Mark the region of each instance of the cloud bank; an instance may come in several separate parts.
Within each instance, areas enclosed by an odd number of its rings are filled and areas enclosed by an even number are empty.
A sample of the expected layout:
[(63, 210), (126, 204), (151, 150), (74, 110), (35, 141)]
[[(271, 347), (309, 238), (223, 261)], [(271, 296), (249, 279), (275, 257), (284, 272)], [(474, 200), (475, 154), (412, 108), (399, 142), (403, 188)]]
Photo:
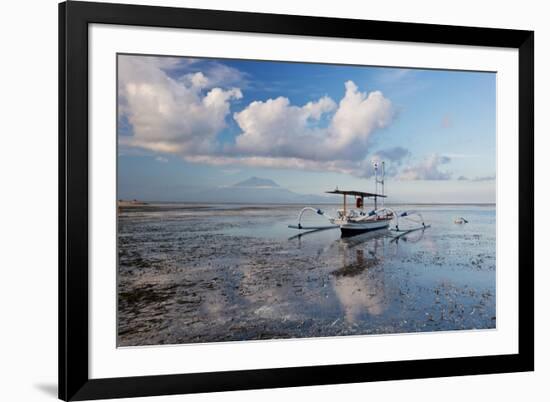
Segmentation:
[[(238, 82), (242, 76), (233, 69), (218, 63), (208, 68), (206, 74), (200, 71), (189, 72), (185, 69), (194, 63), (192, 59), (178, 65), (178, 59), (170, 58), (120, 56), (119, 61), (119, 109), (122, 116), (126, 117), (132, 128), (133, 136), (121, 136), (121, 144), (161, 153), (177, 154), (189, 161), (218, 165), (240, 165), (266, 167), (299, 168), (314, 170), (324, 170), (361, 175), (368, 173), (370, 163), (365, 162), (370, 146), (369, 139), (375, 131), (391, 124), (395, 114), (393, 105), (380, 91), (362, 92), (352, 80), (345, 82), (345, 93), (338, 103), (328, 96), (300, 105), (294, 105), (287, 97), (254, 101), (231, 116), (240, 130), (233, 143), (220, 143), (218, 136), (226, 128), (232, 102), (242, 98), (241, 88), (227, 86), (227, 82)], [(174, 70), (180, 73), (178, 78), (172, 78)]]
[[(217, 62), (211, 62), (198, 72), (196, 67), (199, 60), (191, 59), (133, 56), (119, 56), (118, 68), (119, 112), (121, 118), (126, 118), (132, 129), (131, 135), (120, 135), (120, 145), (148, 150), (161, 155), (170, 154), (177, 155), (190, 162), (220, 166), (239, 166), (298, 169), (338, 172), (363, 177), (371, 177), (374, 173), (372, 161), (386, 161), (386, 174), (404, 180), (451, 180), (451, 173), (441, 168), (452, 160), (447, 156), (434, 154), (415, 164), (401, 168), (405, 160), (410, 159), (410, 151), (400, 146), (372, 151), (373, 135), (392, 124), (396, 116), (394, 104), (379, 91), (361, 91), (353, 81), (343, 82), (345, 89), (343, 97), (337, 101), (326, 95), (302, 105), (293, 104), (289, 98), (283, 96), (250, 102), (231, 114), (232, 106), (244, 97), (241, 88), (247, 87), (245, 75), (237, 70)], [(232, 142), (221, 141), (220, 136), (231, 120), (238, 131)]]

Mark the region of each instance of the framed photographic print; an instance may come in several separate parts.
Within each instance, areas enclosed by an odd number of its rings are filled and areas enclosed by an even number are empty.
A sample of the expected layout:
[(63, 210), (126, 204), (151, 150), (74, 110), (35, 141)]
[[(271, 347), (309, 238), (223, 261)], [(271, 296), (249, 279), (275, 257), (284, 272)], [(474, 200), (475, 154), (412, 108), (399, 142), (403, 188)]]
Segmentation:
[(69, 1), (59, 5), (59, 181), (59, 398), (79, 400), (525, 371), (534, 370), (533, 257), (534, 32), (526, 31)]

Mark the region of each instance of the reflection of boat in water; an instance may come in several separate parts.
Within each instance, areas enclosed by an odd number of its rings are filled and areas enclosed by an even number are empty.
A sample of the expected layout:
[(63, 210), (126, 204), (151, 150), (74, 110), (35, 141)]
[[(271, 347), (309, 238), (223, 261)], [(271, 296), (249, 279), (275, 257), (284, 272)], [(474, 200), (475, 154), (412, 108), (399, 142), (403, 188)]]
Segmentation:
[[(384, 162), (382, 162), (382, 178), (378, 180), (378, 167), (375, 163), (375, 193), (352, 190), (343, 190), (335, 189), (326, 193), (343, 195), (343, 202), (342, 207), (336, 211), (336, 217), (331, 216), (319, 208), (305, 207), (300, 211), (297, 224), (288, 226), (289, 228), (301, 230), (321, 230), (335, 228), (340, 228), (343, 237), (352, 236), (370, 231), (389, 229), (392, 221), (395, 221), (395, 226), (391, 230), (395, 232), (401, 232), (422, 229), (430, 226), (425, 225), (421, 214), (415, 211), (406, 211), (399, 213), (390, 208), (384, 207), (383, 199), (387, 197), (384, 193)], [(323, 216), (329, 221), (330, 225), (304, 226), (301, 223), (302, 215), (308, 211), (312, 211), (319, 215)], [(419, 217), (419, 226), (404, 230), (399, 227), (399, 218), (410, 218), (414, 216)], [(373, 199), (373, 209), (365, 209), (365, 198), (369, 199)], [(347, 199), (348, 196), (355, 197), (355, 208), (348, 206)], [(378, 208), (378, 198), (382, 198), (382, 207)], [(381, 184), (381, 194), (377, 193), (378, 184)]]
[[(329, 278), (328, 282), (329, 294), (323, 297), (323, 304), (326, 297), (335, 297), (339, 307), (337, 320), (333, 321), (331, 326), (339, 326), (343, 328), (366, 328), (385, 314), (392, 303), (393, 298), (403, 296), (399, 291), (401, 284), (395, 280), (394, 261), (400, 259), (399, 248), (400, 241), (414, 243), (421, 240), (424, 235), (424, 230), (396, 232), (389, 229), (383, 229), (367, 232), (347, 237), (340, 237), (332, 236), (322, 230), (311, 230), (290, 238), (296, 240), (295, 244), (299, 249), (304, 248), (305, 252), (315, 256), (316, 260), (322, 261), (322, 269), (326, 269)], [(323, 278), (321, 289), (325, 292), (324, 287), (327, 282)], [(391, 268), (388, 276), (387, 272), (387, 266)]]
[(344, 311), (344, 318), (347, 323), (354, 323), (365, 313), (371, 316), (377, 316), (383, 313), (387, 308), (386, 285), (383, 263), (387, 232), (383, 231), (375, 231), (341, 239), (336, 242), (341, 258), (341, 263), (339, 268), (330, 273), (335, 279), (332, 285), (334, 291)]
[[(378, 250), (384, 248), (384, 235), (381, 231), (377, 231), (351, 237), (343, 238), (337, 242), (342, 258), (342, 266), (336, 270), (332, 272), (332, 275), (339, 277), (354, 276), (369, 268), (379, 265), (383, 257), (382, 253)], [(354, 255), (355, 259), (349, 260), (348, 254)]]

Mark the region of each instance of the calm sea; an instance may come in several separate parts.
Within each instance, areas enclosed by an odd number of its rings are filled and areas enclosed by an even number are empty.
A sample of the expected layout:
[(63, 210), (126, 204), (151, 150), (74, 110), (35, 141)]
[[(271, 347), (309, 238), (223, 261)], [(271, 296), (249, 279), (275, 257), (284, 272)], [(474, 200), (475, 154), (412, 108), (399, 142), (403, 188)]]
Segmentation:
[[(391, 232), (381, 231), (341, 239), (339, 228), (296, 236), (299, 232), (287, 227), (297, 222), (300, 205), (263, 205), (158, 203), (121, 209), (118, 220), (118, 345), (124, 346), (246, 340), (456, 330), (489, 329), (496, 327), (495, 289), (496, 277), (496, 205), (393, 205), (397, 211), (417, 210), (431, 227), (395, 239)], [(320, 216), (306, 213), (302, 225), (323, 225), (327, 222)], [(337, 205), (326, 205), (321, 208), (334, 216)], [(467, 224), (454, 224), (455, 217), (465, 217)]]

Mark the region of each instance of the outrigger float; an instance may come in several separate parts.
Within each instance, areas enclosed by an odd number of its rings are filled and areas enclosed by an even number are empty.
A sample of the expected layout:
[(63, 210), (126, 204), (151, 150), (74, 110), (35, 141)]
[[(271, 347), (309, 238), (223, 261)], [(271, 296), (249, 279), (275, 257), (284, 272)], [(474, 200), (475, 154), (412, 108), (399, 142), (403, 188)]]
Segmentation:
[[(325, 193), (343, 195), (343, 202), (342, 207), (336, 211), (337, 215), (335, 218), (331, 216), (319, 208), (305, 207), (301, 210), (298, 216), (298, 223), (295, 225), (288, 225), (289, 228), (307, 231), (316, 231), (336, 228), (340, 228), (343, 237), (351, 236), (371, 231), (380, 230), (388, 230), (395, 233), (397, 237), (418, 230), (422, 230), (431, 226), (426, 225), (421, 214), (416, 211), (405, 211), (398, 213), (393, 209), (384, 206), (384, 200), (387, 196), (384, 193), (384, 162), (382, 162), (382, 178), (378, 179), (378, 165), (374, 164), (375, 170), (375, 192), (373, 193), (351, 190), (341, 190), (337, 189)], [(320, 226), (303, 226), (301, 223), (302, 216), (306, 211), (311, 211), (317, 214), (325, 217), (329, 221), (330, 225)], [(402, 228), (399, 227), (399, 218), (404, 218), (417, 224), (418, 226)], [(365, 209), (364, 198), (373, 199), (374, 203), (374, 208), (369, 210)], [(355, 198), (355, 208), (348, 206), (347, 199), (348, 195)], [(381, 184), (381, 194), (377, 192), (378, 188), (378, 184)], [(382, 199), (382, 204), (379, 209), (379, 198)]]

